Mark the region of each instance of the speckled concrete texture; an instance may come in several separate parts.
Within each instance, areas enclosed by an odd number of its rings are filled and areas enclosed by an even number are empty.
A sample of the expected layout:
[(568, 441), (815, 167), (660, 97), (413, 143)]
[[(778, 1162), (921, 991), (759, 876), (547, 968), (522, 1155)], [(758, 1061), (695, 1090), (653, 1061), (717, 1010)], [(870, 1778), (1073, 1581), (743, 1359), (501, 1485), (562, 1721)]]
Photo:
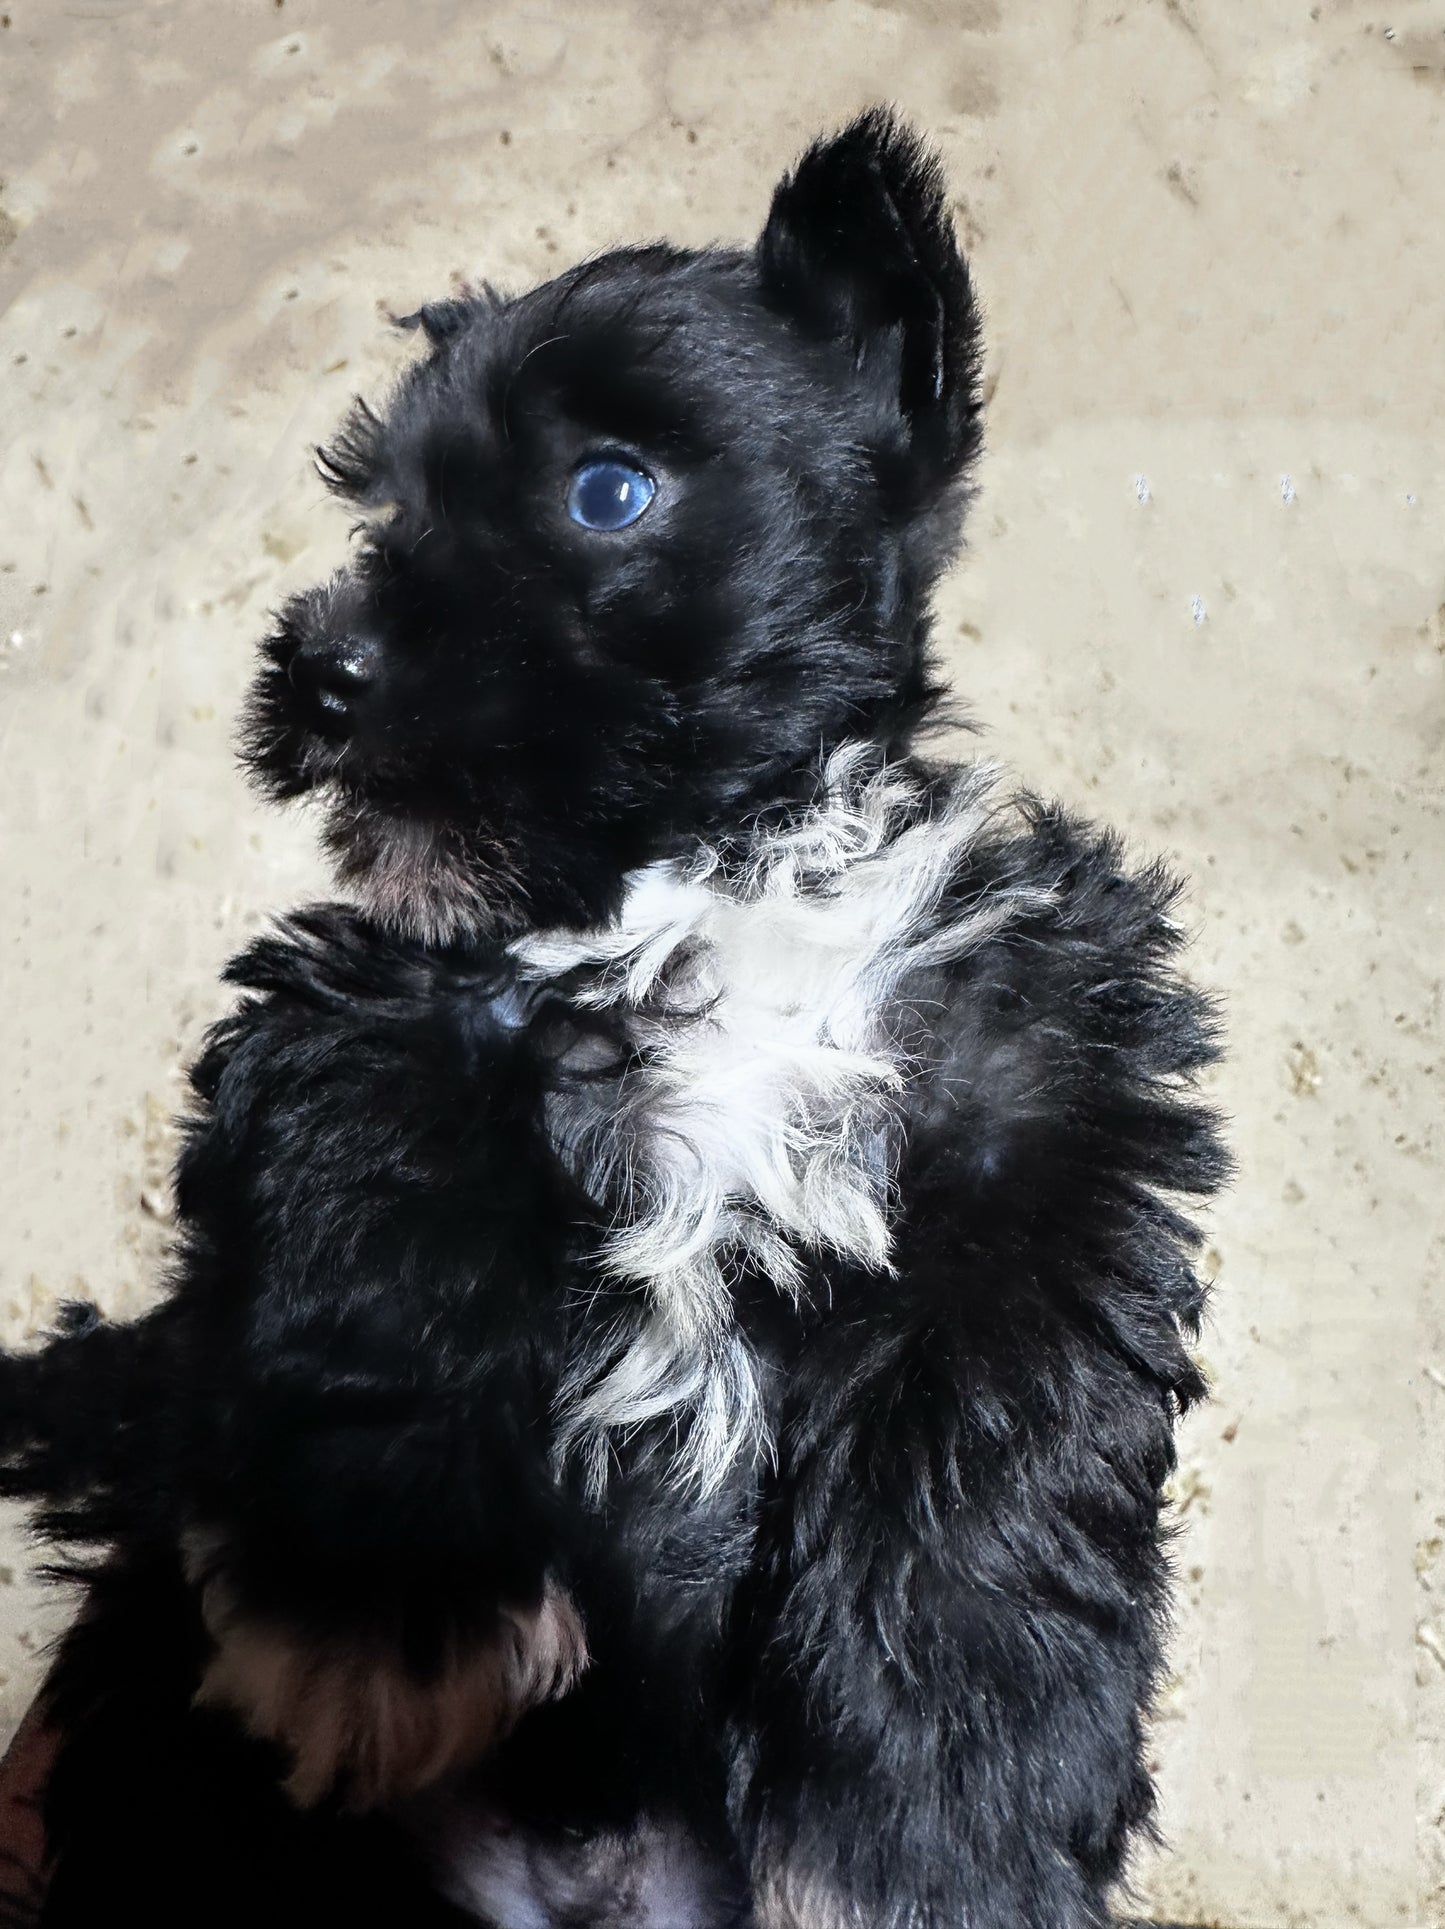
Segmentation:
[[(0, 893), (3, 924), (0, 1330), (12, 1344), (43, 1328), (58, 1297), (85, 1292), (121, 1314), (146, 1303), (163, 1260), (178, 1069), (222, 1004), (217, 969), (259, 920), (322, 885), (307, 826), (254, 807), (232, 768), (230, 726), (267, 607), (341, 557), (346, 519), (311, 476), (308, 453), (356, 390), (375, 392), (408, 351), (384, 320), (468, 274), (518, 286), (614, 239), (747, 237), (760, 224), (773, 177), (811, 134), (879, 96), (895, 100), (942, 144), (989, 317), (990, 440), (969, 554), (944, 593), (939, 638), (995, 756), (1173, 857), (1191, 877), (1196, 973), (1228, 996), (1233, 1054), (1220, 1079), (1241, 1173), (1211, 1232), (1217, 1306), (1203, 1346), (1217, 1399), (1187, 1430), (1177, 1495), (1181, 1600), (1174, 1675), (1154, 1726), (1170, 1851), (1140, 1867), (1141, 1895), (1160, 1914), (1265, 1928), (1445, 1923), (1445, 1317), (1440, 1292), (1439, 1048), (1445, 663), (1444, 8), (1414, 0), (942, 0), (493, 5), (476, 0), (0, 0)], [(13, 1718), (34, 1686), (47, 1625), (17, 1531), (0, 1554), (0, 1696)]]

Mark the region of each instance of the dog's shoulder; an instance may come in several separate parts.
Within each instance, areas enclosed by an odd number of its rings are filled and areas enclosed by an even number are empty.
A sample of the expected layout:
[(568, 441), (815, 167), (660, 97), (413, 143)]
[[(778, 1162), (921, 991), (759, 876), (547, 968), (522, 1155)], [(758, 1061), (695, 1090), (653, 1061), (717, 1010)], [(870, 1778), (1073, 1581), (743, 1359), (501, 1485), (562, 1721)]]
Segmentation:
[(233, 959), (224, 970), (224, 980), (288, 1005), (318, 1013), (367, 1010), (375, 1014), (395, 1013), (460, 995), (469, 987), (498, 977), (505, 970), (505, 954), (498, 950), (470, 948), (465, 951), (431, 947), (390, 934), (350, 905), (318, 904), (288, 914)]
[(953, 1177), (997, 1196), (1012, 1189), (1035, 1203), (1074, 1175), (1087, 1185), (1198, 1195), (1213, 1191), (1228, 1172), (1214, 1113), (1199, 1093), (1199, 1080), (1222, 1051), (1216, 1005), (1180, 969), (1188, 933), (1177, 915), (1183, 885), (1164, 863), (1133, 861), (1122, 840), (1052, 805), (1025, 796), (962, 851), (933, 913), (933, 948), (946, 951), (950, 932), (968, 933), (992, 904), (1014, 907), (975, 943), (959, 943), (956, 957), (912, 971), (899, 988), (899, 1025), (916, 1074), (910, 1088), (910, 1136), (917, 1165), (947, 1164)]
[(223, 976), (244, 993), (234, 1010), (213, 1027), (191, 1073), (192, 1086), (204, 1105), (216, 1105), (230, 1087), (290, 1081), (292, 1103), (310, 1089), (342, 1082), (354, 1087), (359, 1101), (408, 1064), (440, 1084), (467, 1082), (487, 1064), (514, 1057), (526, 1016), (516, 994), (516, 973), (501, 947), (432, 948), (385, 932), (350, 906), (324, 903), (288, 915), (231, 960)]

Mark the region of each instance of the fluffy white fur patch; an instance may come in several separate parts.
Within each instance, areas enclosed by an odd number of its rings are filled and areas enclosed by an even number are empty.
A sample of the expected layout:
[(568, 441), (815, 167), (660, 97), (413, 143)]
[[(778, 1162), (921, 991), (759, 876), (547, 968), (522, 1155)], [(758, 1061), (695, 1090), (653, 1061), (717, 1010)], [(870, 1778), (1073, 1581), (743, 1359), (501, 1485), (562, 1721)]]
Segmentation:
[(534, 934), (513, 947), (526, 975), (538, 982), (568, 977), (571, 996), (621, 1017), (640, 1064), (622, 1083), (579, 1084), (557, 1097), (548, 1120), (558, 1145), (591, 1190), (616, 1210), (602, 1259), (612, 1278), (641, 1288), (639, 1314), (578, 1365), (563, 1395), (563, 1450), (584, 1452), (594, 1484), (605, 1480), (611, 1437), (665, 1413), (678, 1417), (677, 1477), (712, 1491), (738, 1453), (767, 1448), (754, 1362), (734, 1319), (729, 1280), (744, 1263), (791, 1295), (802, 1289), (802, 1253), (832, 1252), (880, 1269), (889, 1266), (891, 1196), (898, 1144), (894, 1102), (908, 1072), (896, 1039), (896, 990), (910, 972), (965, 956), (1040, 899), (1037, 890), (986, 891), (941, 917), (940, 903), (964, 856), (999, 810), (992, 770), (965, 766), (941, 806), (922, 813), (918, 781), (859, 744), (830, 756), (815, 805), (758, 835), (740, 868), (704, 848), (690, 861), (661, 862), (634, 873), (618, 920), (602, 929)]

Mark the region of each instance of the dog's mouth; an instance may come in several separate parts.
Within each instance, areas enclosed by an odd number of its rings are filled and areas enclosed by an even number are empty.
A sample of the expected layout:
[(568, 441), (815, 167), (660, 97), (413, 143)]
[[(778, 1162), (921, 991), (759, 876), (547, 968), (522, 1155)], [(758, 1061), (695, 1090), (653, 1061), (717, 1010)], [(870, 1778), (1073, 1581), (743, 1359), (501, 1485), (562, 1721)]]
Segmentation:
[(524, 925), (528, 894), (525, 882), (501, 842), (480, 832), (463, 833), (457, 826), (389, 812), (349, 787), (334, 787), (327, 800), (323, 842), (333, 860), (339, 882), (353, 889), (365, 913), (390, 932), (429, 945), (468, 943), (497, 937)]
[(277, 802), (312, 797), (323, 811), (323, 841), (341, 885), (353, 892), (366, 914), (392, 933), (432, 946), (488, 939), (525, 922), (526, 885), (501, 841), (483, 827), (461, 828), (476, 812), (454, 820), (413, 801), (402, 769), (357, 738), (331, 706), (319, 706), (288, 672), (296, 657), (281, 637), (268, 646), (269, 661), (256, 679), (243, 713), (240, 735), (241, 759), (265, 794)]

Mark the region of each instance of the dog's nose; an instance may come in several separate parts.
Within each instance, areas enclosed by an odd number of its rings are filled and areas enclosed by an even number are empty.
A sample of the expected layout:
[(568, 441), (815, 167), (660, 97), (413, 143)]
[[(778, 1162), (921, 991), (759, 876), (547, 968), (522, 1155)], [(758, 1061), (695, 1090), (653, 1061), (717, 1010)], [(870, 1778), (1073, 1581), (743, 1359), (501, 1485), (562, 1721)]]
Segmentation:
[(295, 691), (314, 705), (321, 718), (337, 725), (346, 723), (356, 700), (375, 677), (379, 653), (375, 644), (366, 639), (349, 637), (334, 641), (321, 641), (304, 644), (293, 656), (286, 672)]

